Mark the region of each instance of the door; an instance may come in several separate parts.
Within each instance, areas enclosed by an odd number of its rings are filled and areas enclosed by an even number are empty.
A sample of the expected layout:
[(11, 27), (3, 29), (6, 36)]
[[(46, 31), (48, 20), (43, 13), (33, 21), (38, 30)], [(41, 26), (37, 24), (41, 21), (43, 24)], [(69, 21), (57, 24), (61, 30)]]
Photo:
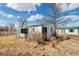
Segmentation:
[(42, 32), (43, 38), (46, 42), (47, 40), (47, 27), (42, 27)]
[(78, 36), (79, 34), (79, 27), (78, 29)]

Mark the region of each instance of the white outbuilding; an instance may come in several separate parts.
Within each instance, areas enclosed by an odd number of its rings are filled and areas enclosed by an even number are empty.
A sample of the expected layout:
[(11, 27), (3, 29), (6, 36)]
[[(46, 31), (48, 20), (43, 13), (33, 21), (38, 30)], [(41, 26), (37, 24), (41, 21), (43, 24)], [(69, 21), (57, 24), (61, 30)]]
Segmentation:
[(71, 26), (73, 27), (69, 27), (57, 28), (56, 32), (57, 30), (57, 34), (61, 34), (74, 35), (79, 35), (79, 26)]
[(49, 23), (45, 23), (47, 24), (38, 25), (34, 25), (21, 27), (17, 29), (17, 37), (26, 38), (27, 38), (27, 35), (30, 34), (37, 33), (41, 33), (42, 37), (42, 38), (47, 39), (49, 39), (53, 34), (53, 24)]

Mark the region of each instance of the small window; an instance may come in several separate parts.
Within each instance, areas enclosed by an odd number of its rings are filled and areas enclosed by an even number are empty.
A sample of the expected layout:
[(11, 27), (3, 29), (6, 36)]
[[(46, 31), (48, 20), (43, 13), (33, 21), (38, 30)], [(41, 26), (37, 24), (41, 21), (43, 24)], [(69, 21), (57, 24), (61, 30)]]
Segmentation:
[(69, 32), (74, 32), (74, 29), (70, 29)]
[(26, 29), (21, 29), (21, 33), (27, 33), (28, 30)]

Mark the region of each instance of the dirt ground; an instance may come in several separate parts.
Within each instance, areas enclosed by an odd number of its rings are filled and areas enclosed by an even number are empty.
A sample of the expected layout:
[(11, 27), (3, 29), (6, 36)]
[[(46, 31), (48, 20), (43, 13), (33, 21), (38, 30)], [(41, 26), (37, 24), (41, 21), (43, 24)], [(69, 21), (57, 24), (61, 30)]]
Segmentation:
[(0, 55), (7, 56), (70, 56), (70, 55), (74, 56), (78, 56), (79, 54), (79, 37), (72, 37), (67, 40), (59, 41), (57, 44), (57, 40), (48, 41), (45, 45), (41, 45), (43, 44), (39, 45), (38, 46), (37, 42), (28, 40), (26, 39), (22, 39), (16, 38), (16, 35), (11, 35), (5, 36), (7, 35), (3, 36), (0, 36)]

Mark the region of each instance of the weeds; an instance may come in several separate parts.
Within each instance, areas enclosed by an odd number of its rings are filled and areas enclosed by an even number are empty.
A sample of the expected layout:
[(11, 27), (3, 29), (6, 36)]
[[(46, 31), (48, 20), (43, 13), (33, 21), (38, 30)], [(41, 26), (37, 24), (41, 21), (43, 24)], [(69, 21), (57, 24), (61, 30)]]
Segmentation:
[[(68, 37), (65, 41), (65, 38), (62, 42), (60, 39), (61, 38), (65, 36), (60, 37), (62, 36), (59, 36), (57, 40), (55, 37), (51, 37), (50, 40), (51, 41), (42, 41), (40, 44), (40, 40), (39, 37), (41, 36), (37, 35), (33, 35), (35, 36), (28, 39), (29, 40), (25, 39), (20, 39), (22, 38), (18, 39), (20, 38), (17, 39), (15, 34), (11, 34), (13, 35), (7, 35), (9, 36), (3, 35), (5, 36), (0, 36), (0, 55), (6, 55), (10, 56), (8, 55), (14, 56), (12, 55), (16, 56), (20, 55), (19, 56), (21, 55), (22, 56), (28, 55), (32, 56), (33, 55), (39, 55), (44, 56), (48, 55), (46, 56), (53, 55), (79, 55), (79, 51), (78, 53), (79, 49), (78, 50), (79, 45), (79, 39), (78, 41), (79, 37), (68, 36), (66, 37)], [(73, 37), (73, 39), (71, 38)]]

